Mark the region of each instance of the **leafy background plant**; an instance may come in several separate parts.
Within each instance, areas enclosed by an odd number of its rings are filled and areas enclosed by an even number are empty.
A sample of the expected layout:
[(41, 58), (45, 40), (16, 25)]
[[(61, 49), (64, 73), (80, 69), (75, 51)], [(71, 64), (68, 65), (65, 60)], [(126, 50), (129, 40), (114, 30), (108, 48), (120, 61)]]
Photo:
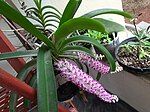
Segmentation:
[(150, 58), (150, 51), (149, 53), (150, 49), (150, 32), (149, 30), (150, 26), (146, 29), (138, 30), (136, 24), (135, 19), (133, 19), (133, 24), (135, 28), (135, 30), (131, 32), (134, 34), (134, 35), (136, 39), (136, 41), (130, 42), (127, 43), (127, 44), (120, 46), (123, 47), (127, 50), (127, 52), (132, 54), (134, 49), (135, 50), (137, 51), (137, 56), (139, 60)]
[(88, 30), (88, 32), (84, 34), (86, 35), (93, 38), (97, 40), (102, 44), (103, 43), (104, 44), (109, 43), (114, 39), (110, 38), (108, 34), (106, 34), (99, 32), (93, 30), (92, 32), (92, 30)]

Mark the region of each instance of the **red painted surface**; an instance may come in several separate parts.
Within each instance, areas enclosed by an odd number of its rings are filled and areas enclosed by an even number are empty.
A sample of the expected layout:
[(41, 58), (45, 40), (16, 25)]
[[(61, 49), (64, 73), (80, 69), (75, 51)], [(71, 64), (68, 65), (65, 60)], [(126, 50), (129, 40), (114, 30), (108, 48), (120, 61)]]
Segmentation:
[[(12, 44), (7, 38), (4, 33), (0, 30), (0, 51), (1, 53), (8, 52), (16, 51), (16, 49)], [(8, 60), (9, 64), (13, 67), (16, 72), (19, 72), (23, 67), (25, 63), (26, 62), (22, 59), (24, 58), (19, 58), (15, 59), (10, 59)]]
[[(7, 38), (4, 33), (0, 30), (0, 51), (1, 53), (8, 52), (16, 51), (16, 49), (12, 44)], [(23, 67), (25, 63), (24, 59), (22, 58), (18, 58), (14, 59), (8, 59), (9, 64), (13, 67), (16, 72), (19, 72)], [(28, 75), (28, 78), (27, 76), (26, 82), (28, 82), (31, 78), (33, 75), (31, 71)]]
[(7, 72), (0, 68), (0, 84), (1, 86), (6, 88), (12, 91), (16, 92), (20, 95), (24, 96), (26, 98), (31, 100), (35, 100), (36, 98), (36, 90), (31, 87), (25, 83), (16, 78)]
[[(25, 83), (16, 78), (2, 69), (0, 67), (0, 84), (1, 86), (17, 93), (20, 95), (21, 95), (30, 100), (35, 100), (36, 98), (36, 90), (29, 86)], [(69, 112), (68, 110), (64, 108), (60, 103), (58, 106), (58, 108), (59, 112)], [(4, 103), (8, 102), (8, 101), (9, 98), (7, 94), (6, 96), (2, 102), (0, 103)]]
[(58, 106), (58, 111), (61, 112), (71, 112), (69, 111), (65, 108), (64, 109), (64, 105), (63, 107), (60, 103)]

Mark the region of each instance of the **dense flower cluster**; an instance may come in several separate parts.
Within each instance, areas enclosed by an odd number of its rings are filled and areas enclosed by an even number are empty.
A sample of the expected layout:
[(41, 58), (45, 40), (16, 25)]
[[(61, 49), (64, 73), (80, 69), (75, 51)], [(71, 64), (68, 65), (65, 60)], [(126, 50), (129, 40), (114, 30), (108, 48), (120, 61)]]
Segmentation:
[(102, 74), (106, 74), (110, 71), (110, 67), (98, 60), (96, 60), (90, 56), (86, 54), (82, 53), (78, 53), (79, 60), (84, 63), (85, 63), (91, 68), (92, 68), (97, 71), (101, 73)]
[(77, 67), (77, 66), (66, 60), (61, 60), (55, 63), (57, 70), (59, 70), (61, 72), (60, 75), (65, 78), (69, 81), (71, 81), (82, 89), (88, 92), (96, 95), (103, 100), (110, 103), (114, 103), (118, 101), (118, 97), (116, 95), (112, 95), (109, 93), (105, 91), (105, 90), (100, 83), (95, 80), (90, 76), (88, 75)]

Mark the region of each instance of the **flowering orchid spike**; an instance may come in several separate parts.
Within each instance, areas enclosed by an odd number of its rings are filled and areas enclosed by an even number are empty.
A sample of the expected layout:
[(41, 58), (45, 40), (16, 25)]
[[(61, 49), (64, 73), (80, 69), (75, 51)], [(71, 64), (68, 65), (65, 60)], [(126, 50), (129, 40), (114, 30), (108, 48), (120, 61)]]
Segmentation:
[(60, 60), (57, 62), (55, 62), (56, 68), (58, 70), (61, 72), (60, 75), (69, 81), (71, 81), (79, 87), (84, 90), (88, 92), (96, 95), (100, 98), (106, 102), (113, 103), (118, 102), (118, 97), (115, 95), (111, 95), (110, 93), (106, 92), (104, 88), (103, 88), (101, 84), (96, 81), (90, 76), (88, 75), (80, 69), (75, 65), (70, 62), (66, 60)]
[(110, 71), (110, 67), (98, 60), (93, 59), (92, 57), (86, 54), (82, 53), (78, 53), (79, 60), (82, 62), (86, 64), (91, 68), (92, 68), (97, 71), (101, 73), (102, 74), (106, 74)]

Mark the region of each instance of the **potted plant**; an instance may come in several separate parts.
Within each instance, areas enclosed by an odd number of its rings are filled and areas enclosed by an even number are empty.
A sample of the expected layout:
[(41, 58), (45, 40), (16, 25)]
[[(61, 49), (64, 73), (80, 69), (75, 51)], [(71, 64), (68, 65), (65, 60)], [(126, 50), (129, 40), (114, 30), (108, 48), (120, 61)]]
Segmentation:
[[(113, 32), (109, 34), (107, 34), (100, 32), (92, 30), (88, 30), (87, 33), (83, 34), (86, 35), (97, 40), (100, 44), (104, 45), (111, 54), (111, 55), (115, 56), (115, 50), (116, 42), (115, 41), (117, 36), (117, 32)], [(95, 50), (97, 54), (101, 54), (101, 52), (99, 52), (95, 47)], [(121, 28), (117, 28), (120, 30), (118, 31), (120, 31), (122, 27), (123, 30), (123, 27), (121, 26), (119, 25), (118, 27), (120, 26)]]
[[(106, 20), (108, 25), (110, 23), (106, 19), (105, 24), (99, 19), (92, 18), (100, 14), (104, 14), (111, 13), (118, 14), (132, 19), (132, 16), (125, 12), (114, 9), (102, 9), (90, 12), (82, 16), (77, 18), (73, 18), (79, 6), (80, 6), (81, 0), (70, 0), (67, 5), (61, 18), (60, 19), (59, 26), (53, 34), (48, 37), (44, 33), (40, 31), (27, 19), (17, 11), (15, 10), (5, 2), (2, 0), (0, 0), (0, 14), (13, 21), (19, 25), (31, 34), (40, 40), (42, 43), (41, 47), (38, 48), (38, 50), (18, 51), (4, 54), (0, 54), (0, 59), (18, 58), (28, 56), (34, 56), (34, 58), (26, 64), (24, 68), (20, 72), (17, 76), (20, 80), (24, 80), (27, 75), (27, 73), (35, 67), (36, 69), (36, 75), (33, 76), (30, 82), (30, 86), (37, 87), (37, 96), (38, 112), (57, 112), (57, 101), (58, 103), (56, 83), (55, 76), (58, 74), (53, 70), (59, 71), (61, 76), (67, 80), (70, 81), (82, 89), (86, 91), (96, 95), (101, 99), (105, 101), (110, 103), (114, 103), (118, 101), (117, 95), (112, 95), (106, 91), (99, 82), (95, 81), (92, 77), (82, 70), (82, 66), (81, 66), (80, 62), (88, 64), (92, 68), (103, 74), (105, 74), (110, 71), (114, 71), (116, 67), (114, 59), (105, 47), (97, 42), (96, 40), (83, 35), (77, 36), (71, 37), (73, 38), (68, 38), (71, 33), (77, 30), (82, 29), (87, 29), (94, 30), (105, 33), (108, 33), (107, 28), (108, 27), (103, 25), (106, 24)], [(108, 64), (104, 64), (99, 61), (95, 60), (94, 56), (92, 51), (82, 46), (76, 45), (73, 46), (72, 44), (77, 42), (86, 42), (91, 44), (97, 47), (106, 57), (108, 61)], [(43, 17), (41, 11), (42, 11), (41, 7), (42, 0), (34, 0), (35, 5), (36, 3), (36, 8), (32, 9), (38, 12), (36, 14), (39, 19)], [(10, 111), (15, 111), (16, 94), (13, 93), (11, 96), (10, 105)]]
[(138, 31), (135, 22), (135, 18), (133, 21), (135, 27), (135, 31), (134, 36), (135, 37), (129, 38), (120, 43), (116, 49), (115, 56), (116, 54), (116, 58), (120, 65), (123, 66), (123, 69), (134, 74), (138, 75), (145, 74), (149, 74), (150, 72), (150, 34), (149, 27), (146, 29)]
[[(106, 30), (110, 33), (105, 33), (93, 30), (79, 30), (73, 33), (71, 36), (74, 35), (72, 36), (77, 35), (85, 35), (92, 38), (96, 39), (100, 44), (104, 45), (113, 56), (115, 56), (115, 51), (116, 43), (117, 33), (124, 30), (124, 27), (121, 25), (115, 22), (101, 18), (94, 18), (96, 19), (100, 21), (101, 21), (101, 23), (105, 26)], [(91, 48), (91, 45), (89, 44), (85, 44), (85, 43), (81, 45), (88, 47), (89, 48)], [(98, 51), (96, 47), (95, 49), (96, 53), (100, 54), (102, 53)], [(109, 21), (109, 25), (108, 23)]]

